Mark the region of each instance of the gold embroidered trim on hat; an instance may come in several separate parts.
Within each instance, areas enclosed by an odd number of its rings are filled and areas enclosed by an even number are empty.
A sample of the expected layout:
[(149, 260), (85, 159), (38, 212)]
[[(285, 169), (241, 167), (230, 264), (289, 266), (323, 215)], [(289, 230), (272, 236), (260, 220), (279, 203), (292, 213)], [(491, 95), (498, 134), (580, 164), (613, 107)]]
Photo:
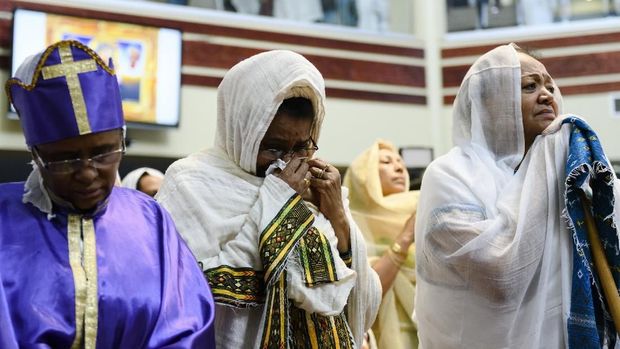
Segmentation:
[(76, 121), (80, 135), (87, 134), (91, 132), (87, 114), (86, 105), (78, 75), (80, 73), (96, 71), (97, 67), (95, 60), (86, 60), (74, 61), (71, 49), (68, 43), (59, 44), (59, 52), (61, 63), (56, 65), (48, 66), (43, 67), (42, 71), (43, 79), (45, 80), (62, 77), (66, 78)]
[(35, 88), (37, 82), (43, 68), (44, 64), (49, 56), (54, 50), (62, 45), (67, 44), (65, 45), (76, 47), (86, 52), (91, 58), (95, 60), (98, 65), (112, 76), (115, 76), (115, 71), (109, 67), (107, 65), (97, 54), (97, 53), (87, 46), (75, 40), (67, 40), (58, 42), (48, 47), (41, 56), (33, 74), (32, 81), (28, 83), (15, 78), (12, 78), (7, 81), (5, 85), (5, 91), (10, 103), (13, 103), (10, 91), (10, 87), (13, 85), (17, 85), (28, 91), (30, 91)]

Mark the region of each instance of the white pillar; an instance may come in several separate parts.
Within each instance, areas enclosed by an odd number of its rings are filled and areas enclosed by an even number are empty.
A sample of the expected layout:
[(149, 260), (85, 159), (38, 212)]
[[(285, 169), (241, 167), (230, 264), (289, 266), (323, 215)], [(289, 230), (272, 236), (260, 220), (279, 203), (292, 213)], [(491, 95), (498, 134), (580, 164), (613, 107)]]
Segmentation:
[(435, 157), (444, 153), (452, 147), (451, 140), (451, 124), (450, 119), (445, 117), (443, 101), (443, 89), (441, 55), (442, 39), (447, 29), (446, 16), (446, 5), (445, 1), (426, 0), (414, 0), (414, 35), (424, 42), (425, 58), (425, 68), (426, 88), (427, 108), (428, 112), (426, 116), (429, 120), (430, 130), (432, 134), (434, 153)]

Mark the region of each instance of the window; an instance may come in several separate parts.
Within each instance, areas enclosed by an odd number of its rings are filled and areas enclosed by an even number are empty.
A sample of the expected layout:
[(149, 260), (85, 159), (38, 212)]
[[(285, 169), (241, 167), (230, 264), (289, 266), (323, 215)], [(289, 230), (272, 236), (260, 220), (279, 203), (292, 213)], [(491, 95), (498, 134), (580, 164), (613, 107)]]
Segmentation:
[(446, 0), (448, 32), (523, 25), (528, 26), (595, 18), (620, 15), (620, 0)]
[(409, 0), (148, 0), (154, 2), (203, 8), (242, 14), (246, 15), (269, 16), (282, 19), (308, 23), (321, 23), (349, 27), (354, 27), (373, 32), (396, 32), (413, 34), (413, 1)]

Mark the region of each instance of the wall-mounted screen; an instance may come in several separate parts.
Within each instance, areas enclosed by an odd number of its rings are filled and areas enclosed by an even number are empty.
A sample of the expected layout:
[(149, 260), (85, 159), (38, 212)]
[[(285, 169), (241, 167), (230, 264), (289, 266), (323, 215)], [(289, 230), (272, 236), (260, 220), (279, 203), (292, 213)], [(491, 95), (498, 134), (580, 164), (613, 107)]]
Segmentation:
[(112, 59), (118, 80), (123, 101), (123, 110), (128, 126), (178, 126), (180, 110), (180, 93), (182, 37), (179, 30), (68, 16), (20, 9), (14, 12), (13, 30), (12, 69), (13, 74), (24, 59), (41, 51), (54, 42), (70, 39), (76, 40), (92, 48), (106, 61)]
[(427, 147), (407, 146), (409, 147), (400, 147), (399, 151), (404, 161), (405, 165), (409, 168), (425, 168), (432, 162), (433, 158), (433, 148)]
[(426, 168), (432, 161), (434, 157), (433, 154), (433, 148), (427, 147), (409, 146), (399, 148), (399, 152), (403, 159), (410, 177), (410, 190), (420, 190), (423, 175)]

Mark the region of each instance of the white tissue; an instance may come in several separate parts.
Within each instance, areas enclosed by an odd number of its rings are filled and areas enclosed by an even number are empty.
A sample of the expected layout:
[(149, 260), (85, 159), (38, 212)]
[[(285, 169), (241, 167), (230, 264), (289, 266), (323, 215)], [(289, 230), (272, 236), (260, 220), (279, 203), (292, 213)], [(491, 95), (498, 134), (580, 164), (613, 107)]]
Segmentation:
[(272, 163), (267, 169), (265, 174), (268, 175), (272, 174), (276, 169), (278, 169), (282, 170), (286, 167), (287, 163), (281, 159), (278, 159)]

